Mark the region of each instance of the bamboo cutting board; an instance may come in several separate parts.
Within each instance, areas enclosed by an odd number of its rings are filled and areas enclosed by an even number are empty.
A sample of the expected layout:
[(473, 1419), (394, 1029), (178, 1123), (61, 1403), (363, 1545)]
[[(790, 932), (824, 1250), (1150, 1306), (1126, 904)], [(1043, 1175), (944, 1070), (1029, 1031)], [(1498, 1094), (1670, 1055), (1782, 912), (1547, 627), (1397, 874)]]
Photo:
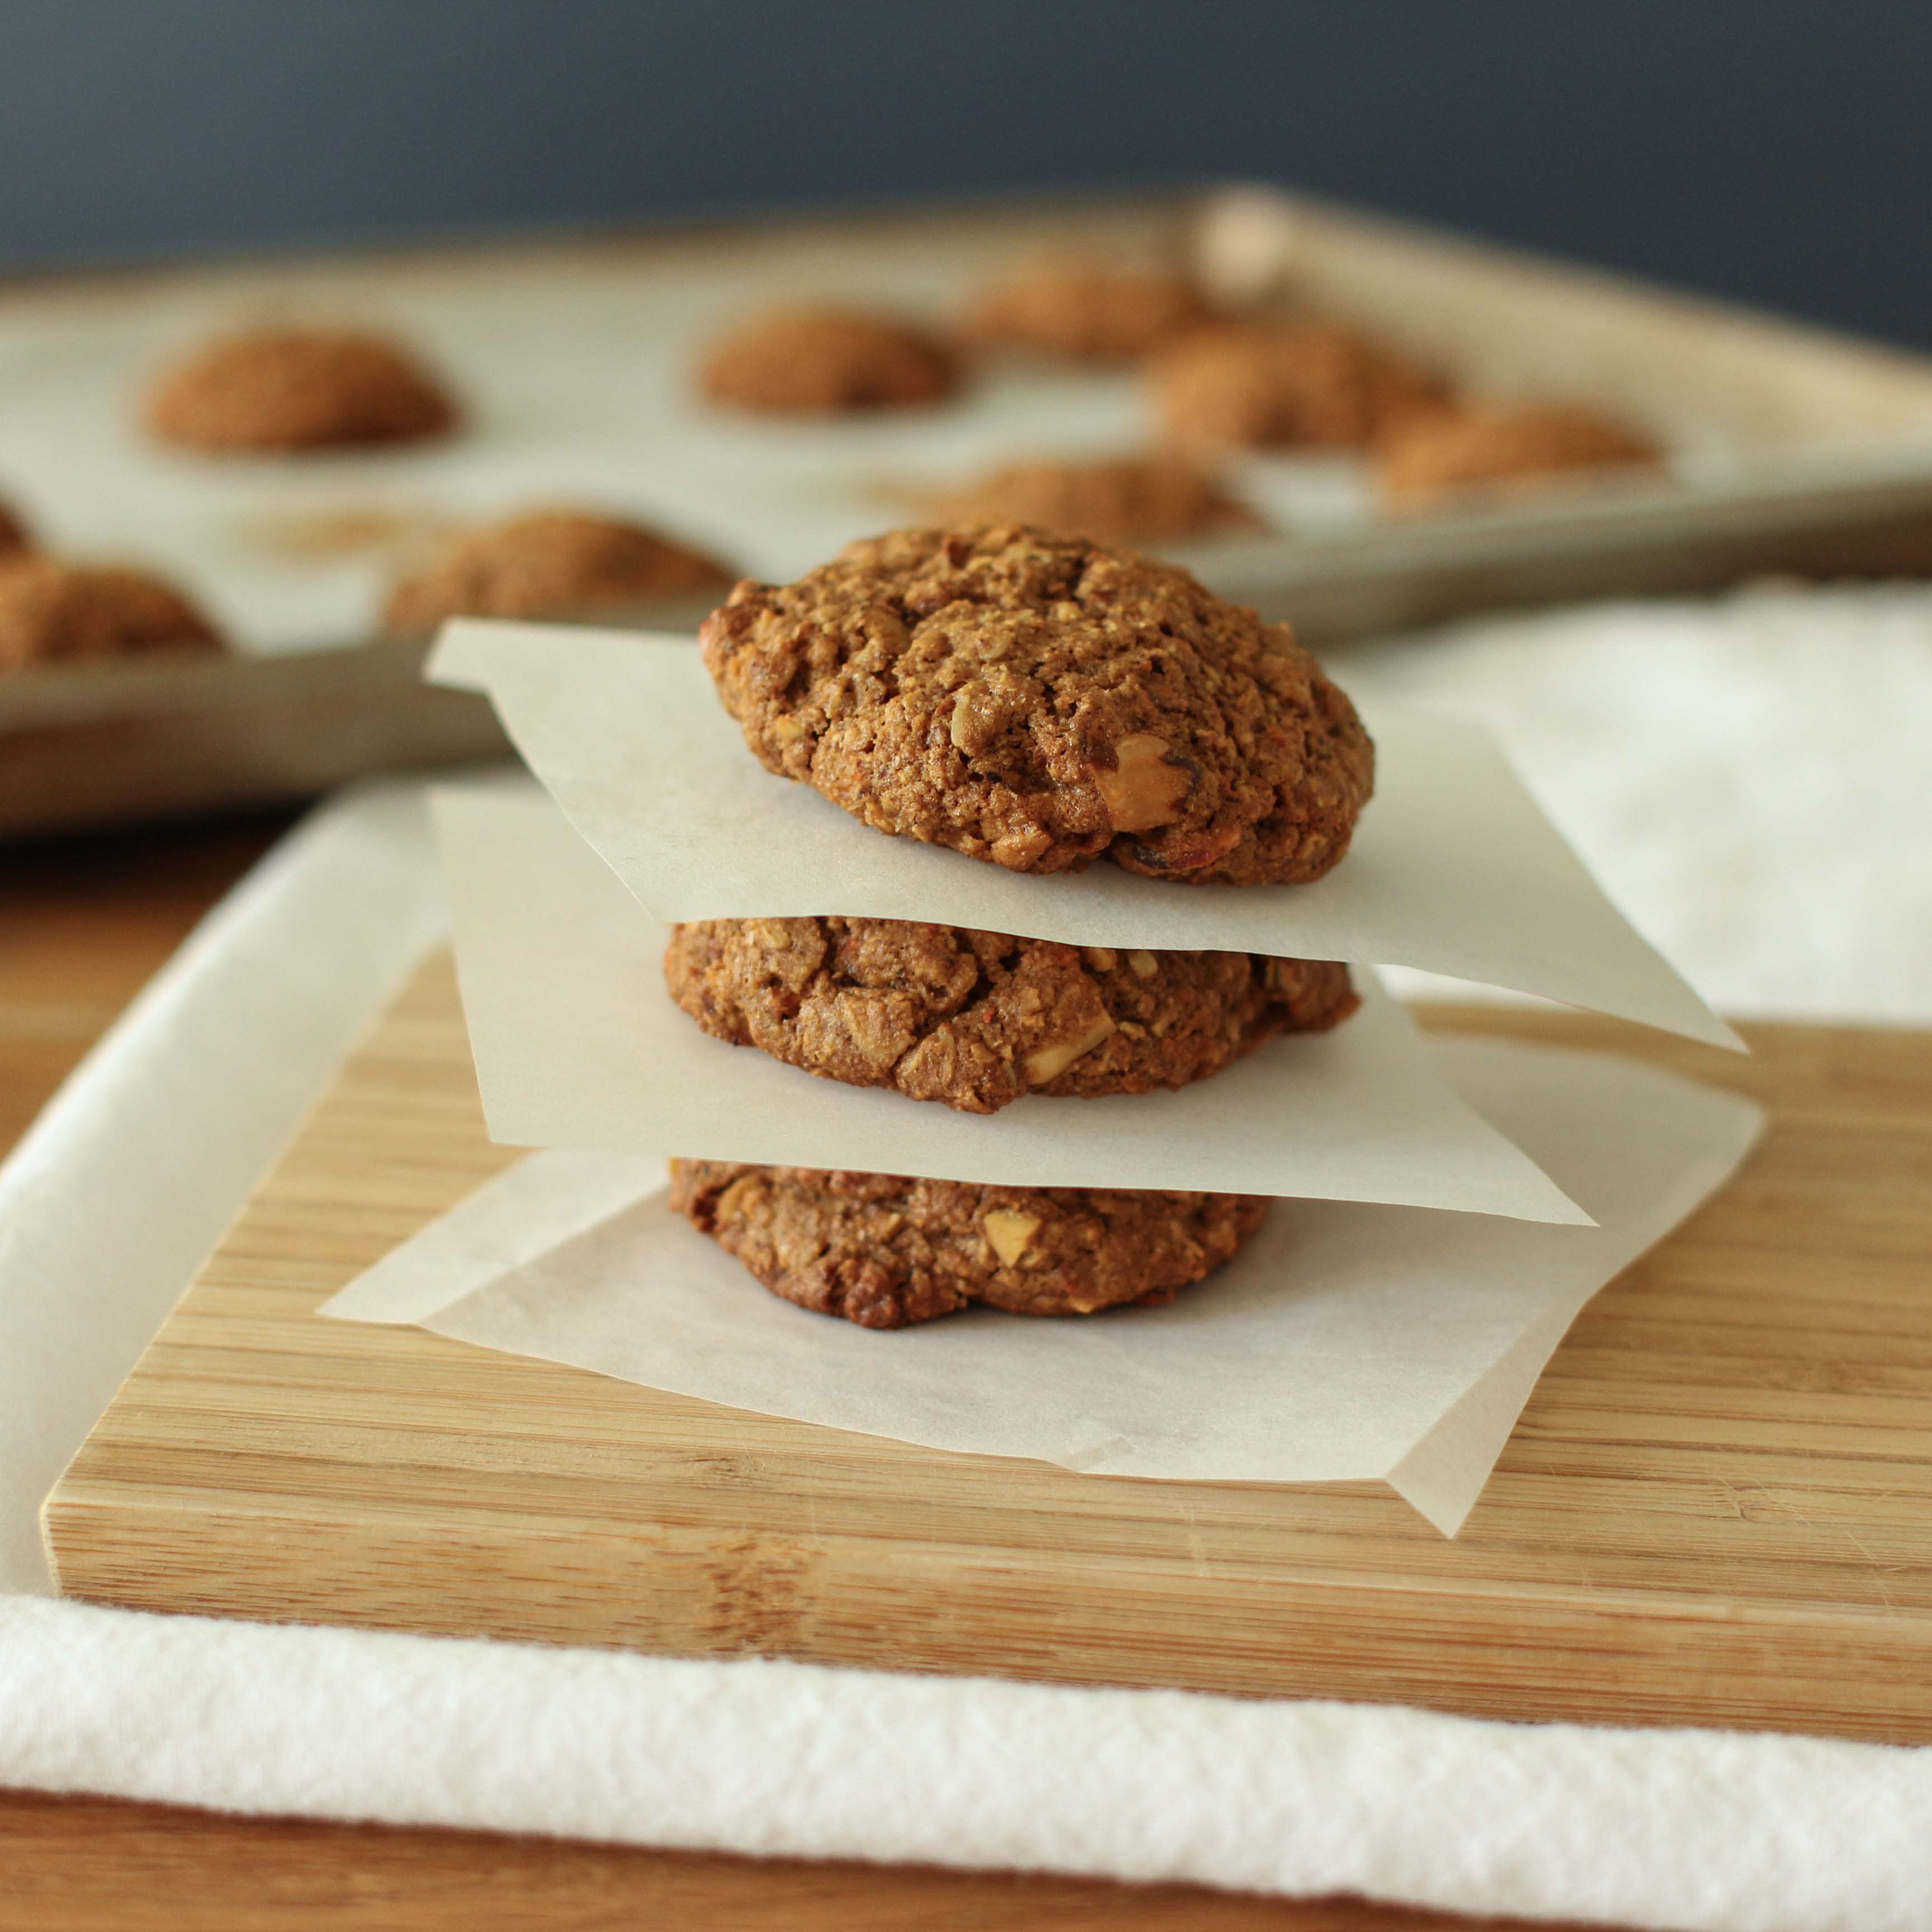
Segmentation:
[(353, 1274), (514, 1156), (486, 1140), (448, 960), (428, 963), (363, 1045), (146, 1352), (46, 1503), (46, 1532), (60, 1586), (72, 1595), (137, 1607), (628, 1646), (689, 1655), (782, 1654), (827, 1662), (1246, 1692), (1399, 1700), (1485, 1715), (1778, 1727), (1903, 1742), (1932, 1737), (1932, 1034), (1761, 1026), (1750, 1062), (1576, 1016), (1470, 1011), (1444, 1023), (1630, 1051), (1750, 1090), (1772, 1108), (1772, 1132), (1738, 1183), (1594, 1301), (1556, 1355), (1461, 1538), (1446, 1542), (1381, 1486), (1181, 1485), (1077, 1475), (1039, 1463), (967, 1457), (722, 1408), (409, 1330), (320, 1322), (311, 1311)]

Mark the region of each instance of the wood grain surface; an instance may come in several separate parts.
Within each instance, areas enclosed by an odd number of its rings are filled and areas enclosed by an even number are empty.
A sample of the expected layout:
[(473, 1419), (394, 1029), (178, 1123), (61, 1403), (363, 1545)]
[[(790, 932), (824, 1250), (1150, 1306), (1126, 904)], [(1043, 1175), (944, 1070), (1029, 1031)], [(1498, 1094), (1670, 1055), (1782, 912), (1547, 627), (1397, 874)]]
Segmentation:
[(485, 1138), (448, 958), (427, 964), (362, 1047), (144, 1358), (50, 1499), (46, 1520), (62, 1586), (77, 1595), (135, 1606), (877, 1666), (1415, 1702), (1483, 1715), (1780, 1727), (1898, 1742), (1932, 1737), (1932, 1039), (1904, 1033), (1760, 1027), (1748, 1061), (1578, 1016), (1474, 1010), (1442, 1022), (1623, 1048), (1753, 1090), (1773, 1108), (1772, 1132), (1738, 1182), (1592, 1304), (1556, 1357), (1462, 1534), (1446, 1541), (1382, 1486), (1180, 1485), (1076, 1475), (1036, 1462), (962, 1456), (743, 1413), (407, 1330), (321, 1322), (310, 1311), (350, 1276), (514, 1156)]
[(1131, 1887), (1089, 1880), (853, 1864), (768, 1862), (435, 1831), (202, 1818), (162, 1807), (23, 1796), (0, 1800), (0, 1932), (259, 1932), (280, 1926), (353, 1932), (1504, 1932), (1522, 1922), (1448, 1916), (1347, 1899), (1298, 1903), (1175, 1886)]
[[(482, 1923), (510, 1932), (660, 1925), (745, 1932), (872, 1932), (872, 1928), (945, 1926), (973, 1932), (1084, 1932), (1104, 1926), (1163, 1932), (1482, 1932), (1498, 1924), (1345, 1900), (1306, 1903), (1217, 1894), (1189, 1887), (1123, 1888), (1094, 1882), (841, 1864), (812, 1865), (452, 1832), (226, 1817), (166, 1806), (0, 1791), (0, 1932), (252, 1932), (295, 1925), (347, 1932), (456, 1932)], [(0, 850), (0, 1152), (9, 1148), (56, 1086), (213, 902), (283, 828), (281, 820)]]
[(10, 1149), (63, 1078), (223, 891), (287, 827), (287, 815), (260, 816), (197, 831), (62, 841), (0, 850), (0, 1150)]

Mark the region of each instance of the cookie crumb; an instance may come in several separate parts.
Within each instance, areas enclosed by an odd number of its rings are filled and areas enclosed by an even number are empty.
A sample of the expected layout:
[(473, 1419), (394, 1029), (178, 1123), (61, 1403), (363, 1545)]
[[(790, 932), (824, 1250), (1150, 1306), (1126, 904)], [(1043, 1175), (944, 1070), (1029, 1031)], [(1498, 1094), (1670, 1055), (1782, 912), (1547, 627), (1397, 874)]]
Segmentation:
[(151, 433), (164, 442), (204, 453), (282, 453), (412, 442), (442, 436), (454, 428), (459, 415), (454, 402), (433, 376), (400, 346), (379, 335), (346, 329), (286, 328), (242, 332), (215, 339), (163, 374), (148, 396), (146, 418)]

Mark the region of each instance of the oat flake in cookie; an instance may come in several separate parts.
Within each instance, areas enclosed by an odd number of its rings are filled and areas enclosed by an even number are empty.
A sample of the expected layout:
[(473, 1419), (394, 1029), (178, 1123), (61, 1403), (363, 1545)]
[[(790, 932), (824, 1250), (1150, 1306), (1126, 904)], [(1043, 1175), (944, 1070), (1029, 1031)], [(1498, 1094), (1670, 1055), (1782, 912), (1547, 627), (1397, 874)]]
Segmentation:
[(706, 662), (724, 702), (768, 769), (806, 783), (878, 830), (942, 844), (1018, 872), (1078, 870), (1103, 853), (1130, 872), (1185, 881), (1292, 884), (1318, 878), (1341, 860), (1372, 785), (1373, 746), (1348, 700), (1283, 626), (1211, 594), (1184, 568), (1011, 524), (968, 531), (904, 530), (851, 544), (834, 560), (786, 586), (742, 583), (700, 632)]
[(804, 1307), (874, 1328), (895, 1328), (954, 1312), (977, 1302), (1018, 1314), (1089, 1314), (1129, 1303), (1163, 1304), (1230, 1258), (1262, 1224), (1268, 1203), (1262, 1197), (1200, 1192), (1000, 1187), (848, 1172), (674, 1160), (670, 1202), (775, 1293)]
[(676, 1000), (708, 1033), (844, 1084), (886, 1088), (968, 1112), (990, 1114), (1028, 1093), (1086, 1098), (1177, 1088), (1217, 1072), (1282, 1031), (1323, 1032), (1347, 1018), (1359, 1004), (1344, 964), (1219, 952), (1120, 951), (904, 921), (836, 916), (696, 922), (674, 927), (664, 967)]

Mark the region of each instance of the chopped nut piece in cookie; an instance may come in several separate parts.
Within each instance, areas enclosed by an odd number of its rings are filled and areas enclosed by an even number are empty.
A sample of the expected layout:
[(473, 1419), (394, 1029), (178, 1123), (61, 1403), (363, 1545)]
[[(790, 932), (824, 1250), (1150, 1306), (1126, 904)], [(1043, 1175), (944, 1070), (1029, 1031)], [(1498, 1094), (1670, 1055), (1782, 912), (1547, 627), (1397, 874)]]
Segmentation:
[(986, 1213), (983, 1225), (989, 1242), (1001, 1262), (1010, 1267), (1017, 1265), (1041, 1224), (1040, 1216), (1007, 1209), (992, 1209)]
[(1116, 1024), (1109, 1016), (1102, 1013), (1075, 1038), (1036, 1048), (1025, 1057), (1024, 1064), (1028, 1083), (1036, 1087), (1049, 1083), (1116, 1030)]
[(1178, 814), (1193, 782), (1191, 773), (1171, 758), (1170, 748), (1163, 739), (1150, 734), (1133, 734), (1123, 738), (1114, 748), (1116, 763), (1112, 770), (1096, 766), (1094, 776), (1116, 832), (1149, 830), (1171, 823)]
[(1028, 680), (1016, 677), (996, 664), (983, 676), (970, 680), (955, 694), (948, 732), (952, 743), (970, 760), (994, 746), (1023, 718), (1038, 698), (1038, 690)]

